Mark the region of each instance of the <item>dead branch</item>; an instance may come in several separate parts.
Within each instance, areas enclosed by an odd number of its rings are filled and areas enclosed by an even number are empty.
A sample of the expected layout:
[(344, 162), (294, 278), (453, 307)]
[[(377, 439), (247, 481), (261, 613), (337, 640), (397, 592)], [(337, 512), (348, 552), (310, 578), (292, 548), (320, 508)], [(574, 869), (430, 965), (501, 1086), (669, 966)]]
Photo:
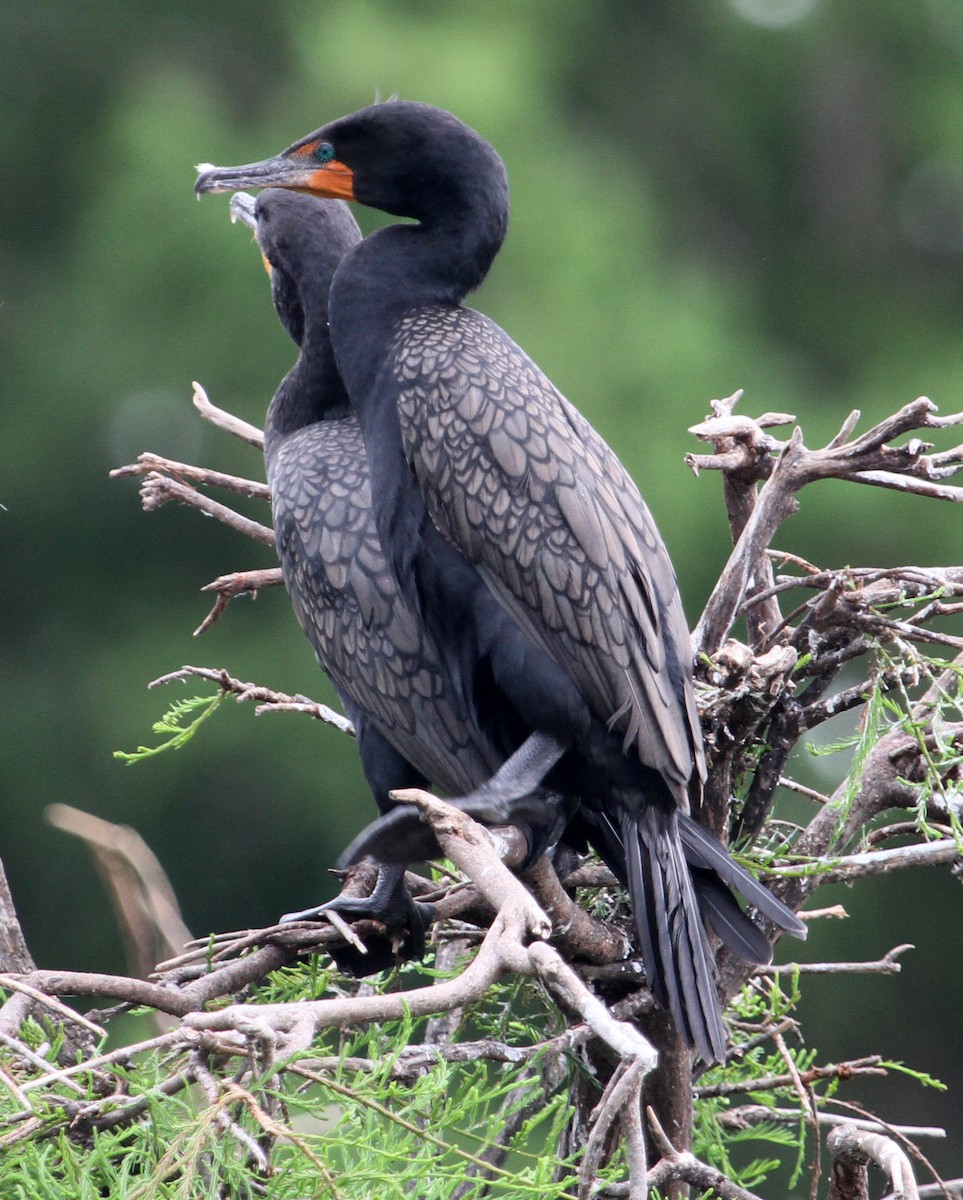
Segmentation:
[[(45, 1081), (55, 1074), (55, 1069), (51, 1063), (22, 1043), (0, 1031), (0, 1042), (13, 1051), (14, 1055), (42, 1073)], [(77, 1094), (83, 1095), (84, 1089), (71, 1078), (66, 1081), (67, 1086)]]
[(201, 591), (214, 591), (218, 594), (214, 605), (204, 620), (194, 631), (193, 637), (199, 636), (205, 632), (219, 619), (231, 600), (241, 595), (248, 594), (254, 599), (262, 588), (283, 585), (283, 578), (280, 567), (256, 569), (223, 575), (202, 587)]
[(868, 1196), (867, 1163), (872, 1162), (889, 1177), (896, 1200), (920, 1200), (910, 1161), (895, 1141), (881, 1134), (860, 1130), (851, 1123), (838, 1126), (827, 1137), (827, 1147), (833, 1159), (830, 1200), (859, 1200)]
[[(258, 499), (270, 500), (270, 490), (264, 483), (169, 459), (151, 452), (145, 452), (138, 456), (137, 462), (110, 471), (110, 478), (146, 476), (140, 488), (144, 511), (152, 511), (170, 501), (177, 501), (193, 507), (256, 540), (274, 546), (273, 530), (206, 496), (194, 486), (217, 487)], [(220, 577), (201, 589), (216, 591), (217, 598), (212, 609), (194, 632), (196, 637), (209, 629), (221, 616), (231, 599), (245, 593), (255, 594), (260, 588), (283, 583), (279, 568), (267, 568), (246, 572), (238, 572)], [(202, 417), (259, 449), (263, 449), (263, 435), (261, 431), (212, 404), (203, 388), (195, 381), (193, 402)]]
[(258, 449), (263, 450), (264, 435), (262, 430), (216, 406), (210, 401), (204, 388), (195, 380), (192, 384), (193, 390), (193, 404), (202, 417), (216, 427), (228, 432)]
[[(951, 1180), (945, 1180), (940, 1182), (917, 1187), (919, 1200), (958, 1200), (963, 1196), (963, 1178)], [(897, 1193), (890, 1192), (881, 1200), (899, 1200)]]
[(253, 1031), (268, 1031), (277, 1036), (284, 1053), (307, 1047), (320, 1029), (352, 1024), (390, 1021), (431, 1015), (478, 1000), (493, 983), (509, 970), (519, 975), (534, 973), (522, 940), (530, 933), (523, 916), (502, 911), (495, 919), (472, 962), (456, 979), (412, 990), (384, 995), (367, 995), (299, 1002), (295, 1004), (251, 1005), (238, 1004), (212, 1013), (195, 1013), (185, 1018), (186, 1027), (199, 1031), (235, 1031), (247, 1036)]
[(610, 964), (628, 959), (631, 952), (631, 944), (625, 934), (614, 926), (596, 919), (572, 899), (562, 886), (550, 860), (543, 855), (526, 873), (524, 877), (552, 922), (552, 942), (568, 957), (591, 963)]
[(51, 1065), (45, 1061), (45, 1070), (41, 1078), (26, 1081), (20, 1085), (22, 1091), (26, 1093), (37, 1088), (49, 1086), (59, 1080), (66, 1080), (77, 1074), (90, 1073), (107, 1066), (127, 1064), (137, 1054), (174, 1047), (179, 1036), (174, 1030), (162, 1035), (115, 1049), (110, 1052), (58, 1069), (51, 1069)]
[(592, 1125), (580, 1168), (578, 1194), (579, 1200), (588, 1200), (597, 1184), (597, 1173), (604, 1156), (606, 1140), (615, 1121), (628, 1119), (633, 1127), (629, 1154), (630, 1175), (627, 1195), (632, 1200), (646, 1200), (648, 1189), (645, 1146), (641, 1126), (641, 1090), (648, 1068), (644, 1060), (636, 1059), (621, 1063), (609, 1081), (592, 1116)]
[(236, 531), (255, 540), (273, 547), (275, 543), (273, 529), (250, 519), (198, 491), (194, 487), (157, 472), (146, 475), (141, 486), (142, 505), (145, 511), (154, 511), (169, 502), (176, 501), (197, 509), (206, 515), (215, 518)]
[[(857, 414), (851, 415), (835, 438), (822, 450), (810, 451), (805, 447), (799, 427), (773, 458), (773, 440), (763, 433), (761, 423), (722, 414), (691, 428), (695, 435), (720, 447), (727, 456), (738, 454), (740, 465), (734, 469), (767, 478), (738, 534), (738, 541), (693, 633), (694, 654), (712, 653), (722, 645), (746, 596), (772, 587), (767, 552), (775, 532), (795, 508), (797, 493), (809, 483), (826, 478), (863, 482), (877, 482), (862, 477), (867, 472), (885, 471), (895, 482), (906, 476), (925, 481), (925, 494), (942, 499), (946, 490), (935, 482), (958, 470), (963, 460), (963, 446), (940, 454), (936, 461), (925, 452), (931, 447), (916, 438), (899, 448), (887, 445), (890, 440), (916, 430), (942, 428), (963, 423), (963, 413), (940, 419), (934, 404), (922, 397), (881, 422), (859, 437), (851, 438)], [(718, 464), (704, 459), (692, 461), (695, 467), (718, 469)], [(727, 457), (727, 475), (734, 473), (733, 458)]]
[(792, 963), (773, 965), (765, 965), (757, 968), (755, 973), (760, 975), (801, 974), (899, 974), (903, 966), (897, 958), (906, 951), (916, 949), (911, 944), (903, 944), (892, 949), (880, 959), (876, 961)]
[[(859, 1120), (848, 1115), (820, 1112), (815, 1114), (818, 1125), (827, 1127), (850, 1126), (872, 1133), (894, 1133), (913, 1138), (927, 1137), (939, 1139), (947, 1138), (946, 1130), (938, 1127), (924, 1127), (888, 1124), (881, 1121)], [(720, 1123), (729, 1128), (742, 1130), (754, 1125), (770, 1121), (782, 1124), (799, 1124), (799, 1109), (773, 1108), (763, 1105), (743, 1105), (729, 1110), (719, 1116)]]
[(233, 695), (238, 702), (257, 701), (256, 716), (271, 711), (295, 711), (305, 713), (325, 723), (333, 726), (349, 736), (354, 736), (354, 727), (347, 718), (326, 706), (301, 695), (293, 696), (234, 678), (226, 670), (186, 665), (179, 670), (169, 673), (150, 682), (147, 687), (152, 688), (192, 677), (203, 678), (215, 683), (223, 693)]
[(32, 970), (35, 965), (23, 935), (3, 865), (0, 860), (0, 970), (7, 972), (22, 972)]
[(677, 1181), (687, 1183), (701, 1190), (711, 1190), (723, 1200), (761, 1200), (758, 1196), (735, 1184), (719, 1171), (702, 1162), (689, 1152), (677, 1150), (667, 1136), (651, 1106), (646, 1111), (653, 1137), (662, 1157), (648, 1172), (648, 1186), (664, 1192), (667, 1184)]
[(696, 1095), (702, 1098), (730, 1095), (748, 1091), (755, 1092), (776, 1090), (791, 1087), (798, 1081), (808, 1085), (824, 1079), (847, 1079), (859, 1076), (886, 1076), (889, 1072), (880, 1065), (882, 1058), (878, 1054), (838, 1064), (828, 1064), (822, 1067), (817, 1066), (796, 1072), (796, 1078), (789, 1074), (757, 1077), (749, 1081), (724, 1081), (711, 1085), (700, 1086), (695, 1089)]
[(176, 897), (166, 875), (156, 857), (138, 833), (129, 827), (115, 824), (63, 804), (52, 804), (45, 811), (45, 816), (52, 825), (78, 837), (87, 845), (112, 896), (115, 912), (126, 943), (128, 963), (132, 972), (145, 979), (159, 959), (179, 951), (191, 936), (181, 916)]
[[(826, 882), (852, 881), (858, 878), (886, 874), (912, 867), (954, 864), (961, 856), (961, 845), (956, 839), (951, 838), (943, 840), (882, 850), (851, 854), (834, 861), (826, 876)], [(774, 868), (775, 875), (787, 873), (787, 868)]]
[(268, 486), (261, 482), (170, 459), (152, 452), (142, 452), (135, 462), (109, 471), (109, 478), (123, 478), (157, 474), (170, 476), (181, 482), (187, 481), (207, 487), (217, 487), (256, 499), (271, 500)]
[[(44, 970), (37, 970), (22, 975), (0, 974), (0, 987), (12, 990), (22, 990), (34, 999), (56, 1011), (61, 1017), (84, 1024), (85, 1018), (55, 1000), (57, 996), (102, 997), (117, 999), (133, 1005), (145, 1005), (175, 1016), (182, 1016), (191, 1009), (190, 1002), (173, 990), (135, 978), (98, 973)], [(105, 1031), (97, 1026), (92, 1026), (99, 1036), (105, 1036)]]
[(655, 1052), (635, 1027), (613, 1017), (544, 939), (552, 933), (550, 920), (527, 891), (498, 858), (489, 836), (466, 815), (428, 793), (411, 790), (394, 795), (401, 802), (418, 804), (429, 821), (443, 851), (472, 882), (497, 913), (473, 961), (459, 977), (424, 988), (378, 996), (363, 996), (275, 1005), (236, 1005), (215, 1013), (196, 1013), (185, 1017), (185, 1026), (200, 1031), (233, 1031), (269, 1030), (283, 1041), (286, 1052), (307, 1045), (319, 1029), (345, 1023), (363, 1023), (431, 1015), (478, 1000), (501, 974), (538, 975), (566, 1010), (577, 1011), (594, 1032), (622, 1058), (640, 1059), (650, 1070), (656, 1060)]
[[(896, 726), (881, 737), (866, 755), (858, 781), (843, 780), (827, 804), (821, 807), (793, 847), (793, 855), (815, 862), (838, 857), (859, 835), (864, 826), (888, 808), (913, 808), (919, 798), (913, 780), (922, 779), (927, 769), (919, 738)], [(781, 876), (774, 870), (773, 892), (797, 911), (825, 879), (821, 871)], [(919, 725), (926, 723), (942, 696), (952, 693), (955, 686), (954, 668), (963, 667), (963, 655), (959, 655), (939, 677), (933, 680), (922, 697), (911, 709), (909, 722)], [(725, 995), (734, 995), (748, 977), (748, 969), (723, 950), (720, 956), (720, 978)], [(951, 861), (949, 846), (943, 842), (924, 844), (923, 859), (928, 854), (949, 856), (943, 862)], [(941, 845), (940, 851), (929, 851), (925, 845)]]

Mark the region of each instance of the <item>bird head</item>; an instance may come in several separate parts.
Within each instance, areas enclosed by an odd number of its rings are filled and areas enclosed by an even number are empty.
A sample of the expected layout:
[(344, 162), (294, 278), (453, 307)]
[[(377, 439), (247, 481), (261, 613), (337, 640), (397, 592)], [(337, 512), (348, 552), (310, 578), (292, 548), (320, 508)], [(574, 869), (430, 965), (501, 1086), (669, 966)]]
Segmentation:
[(426, 104), (387, 100), (333, 122), (304, 137), (278, 155), (254, 164), (225, 168), (202, 164), (195, 186), (196, 195), (250, 188), (279, 187), (331, 198), (354, 200), (395, 215), (425, 220), (486, 201), (507, 213), (507, 181), (504, 166), (496, 152), (480, 135), (451, 114)]
[(231, 221), (239, 221), (253, 230), (265, 268), (271, 280), (275, 305), (281, 322), (299, 346), (303, 338), (305, 309), (326, 321), (329, 288), (335, 271), (349, 251), (361, 240), (361, 232), (348, 206), (342, 202), (273, 188), (264, 191), (256, 198), (242, 191), (232, 196), (230, 208)]

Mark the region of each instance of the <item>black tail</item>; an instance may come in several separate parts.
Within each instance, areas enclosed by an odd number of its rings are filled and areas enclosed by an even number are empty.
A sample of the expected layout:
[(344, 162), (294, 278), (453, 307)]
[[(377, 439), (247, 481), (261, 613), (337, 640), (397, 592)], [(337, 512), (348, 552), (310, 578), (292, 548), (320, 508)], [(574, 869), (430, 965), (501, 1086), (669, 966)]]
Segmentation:
[(648, 982), (657, 1001), (670, 1012), (684, 1041), (695, 1047), (706, 1062), (724, 1060), (728, 1038), (722, 1020), (711, 955), (693, 882), (683, 851), (676, 813), (650, 803), (636, 815), (624, 810), (620, 822), (627, 881)]
[(686, 860), (693, 869), (694, 884), (707, 917), (718, 936), (731, 950), (746, 961), (756, 963), (768, 963), (771, 959), (771, 946), (763, 934), (740, 909), (728, 889), (733, 888), (763, 915), (783, 930), (800, 939), (805, 939), (808, 931), (806, 926), (791, 910), (775, 897), (747, 871), (733, 860), (719, 841), (687, 814), (678, 812), (678, 825)]
[(714, 962), (702, 922), (706, 921), (724, 944), (743, 961), (762, 964), (770, 962), (773, 950), (764, 932), (744, 912), (729, 889), (735, 889), (764, 916), (795, 937), (806, 938), (807, 926), (729, 855), (720, 842), (688, 815), (650, 802), (638, 816), (623, 811), (617, 832), (607, 815), (592, 823), (602, 836), (592, 838), (611, 868), (624, 879), (630, 892), (636, 929), (650, 987), (657, 1001), (671, 1012), (683, 1040), (695, 1046), (705, 1061), (723, 1060), (727, 1040), (715, 982)]

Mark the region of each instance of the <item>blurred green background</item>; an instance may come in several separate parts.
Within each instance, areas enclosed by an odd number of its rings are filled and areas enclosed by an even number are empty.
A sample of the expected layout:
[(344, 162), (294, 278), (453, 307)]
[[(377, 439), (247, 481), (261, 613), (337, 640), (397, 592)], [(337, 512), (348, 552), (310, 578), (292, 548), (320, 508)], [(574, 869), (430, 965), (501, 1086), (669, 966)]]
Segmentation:
[[(693, 621), (728, 552), (718, 478), (694, 478), (681, 463), (710, 399), (746, 387), (745, 410), (795, 412), (811, 445), (826, 441), (853, 407), (876, 419), (923, 393), (948, 413), (963, 407), (963, 9), (958, 0), (853, 4), (845, 0), (491, 1), (484, 5), (430, 0), (332, 0), (284, 4), (45, 0), (3, 5), (1, 41), (3, 220), (0, 229), (0, 333), (4, 382), (0, 434), (0, 685), (0, 778), (5, 814), (0, 845), (33, 953), (44, 966), (120, 969), (122, 943), (85, 850), (43, 822), (44, 806), (58, 800), (137, 827), (163, 860), (194, 932), (259, 925), (334, 890), (325, 869), (373, 809), (349, 741), (303, 717), (254, 716), (252, 706), (225, 706), (189, 749), (126, 768), (110, 752), (142, 743), (168, 702), (207, 686), (146, 691), (148, 680), (188, 662), (224, 667), (244, 679), (331, 700), (281, 592), (241, 601), (199, 642), (190, 636), (209, 606), (197, 589), (219, 573), (271, 563), (269, 551), (183, 508), (142, 515), (134, 484), (108, 481), (107, 472), (147, 449), (249, 475), (261, 472), (257, 453), (201, 423), (189, 403), (193, 378), (221, 405), (256, 423), (294, 352), (274, 319), (266, 281), (247, 233), (228, 224), (226, 197), (192, 200), (195, 162), (242, 163), (274, 152), (325, 121), (392, 93), (449, 107), (495, 143), (508, 164), (514, 200), (509, 240), (475, 303), (504, 325), (613, 443), (649, 498), (675, 560)], [(928, 1070), (955, 1086), (949, 1097), (893, 1083), (846, 1088), (895, 1120), (961, 1128), (959, 885), (936, 871), (881, 881), (838, 895), (854, 919), (815, 929), (804, 957), (876, 958), (898, 942), (916, 943), (900, 977), (811, 982), (803, 1011), (807, 1035), (830, 1060), (877, 1051)], [(810, 491), (777, 543), (822, 564), (960, 563), (963, 514), (945, 505), (831, 483)], [(952, 1142), (926, 1144), (943, 1170), (963, 1174), (963, 1150)], [(827, 789), (842, 764), (820, 759)]]

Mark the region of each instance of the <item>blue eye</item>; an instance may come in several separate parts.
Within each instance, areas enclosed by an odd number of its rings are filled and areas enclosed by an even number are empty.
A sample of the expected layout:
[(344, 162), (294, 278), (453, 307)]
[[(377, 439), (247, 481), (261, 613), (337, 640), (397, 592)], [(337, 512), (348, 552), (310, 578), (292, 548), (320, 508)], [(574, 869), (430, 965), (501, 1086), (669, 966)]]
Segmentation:
[(335, 156), (334, 148), (331, 143), (325, 142), (320, 142), (314, 151), (314, 156), (319, 162), (326, 163), (332, 161)]

